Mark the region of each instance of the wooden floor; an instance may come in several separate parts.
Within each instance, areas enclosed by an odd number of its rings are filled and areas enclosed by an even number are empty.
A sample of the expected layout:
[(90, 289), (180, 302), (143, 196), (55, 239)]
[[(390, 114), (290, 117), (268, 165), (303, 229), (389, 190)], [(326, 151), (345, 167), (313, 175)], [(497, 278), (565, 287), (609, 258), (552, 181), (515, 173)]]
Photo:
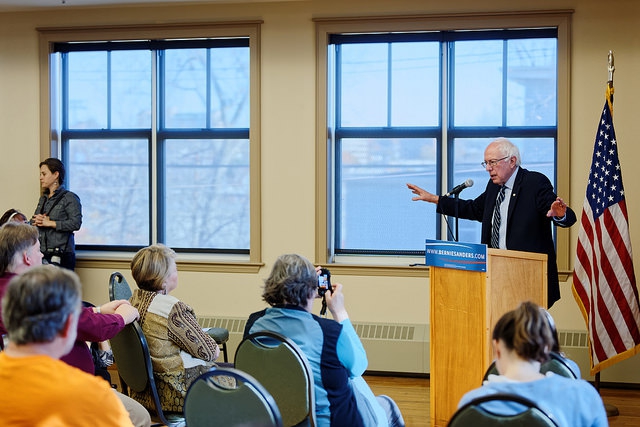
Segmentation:
[[(394, 399), (400, 408), (406, 423), (407, 427), (422, 427), (429, 426), (429, 380), (425, 378), (413, 378), (378, 376), (365, 376), (366, 380), (376, 395), (385, 394)], [(640, 390), (629, 390), (606, 388), (599, 390), (605, 405), (611, 405), (617, 408), (620, 414), (609, 418), (610, 426), (615, 427), (640, 426)]]
[(425, 378), (391, 377), (384, 376), (365, 376), (365, 379), (371, 388), (375, 395), (387, 395), (393, 399), (399, 406), (407, 427), (419, 427), (429, 426), (429, 407), (430, 403), (429, 394), (429, 380)]

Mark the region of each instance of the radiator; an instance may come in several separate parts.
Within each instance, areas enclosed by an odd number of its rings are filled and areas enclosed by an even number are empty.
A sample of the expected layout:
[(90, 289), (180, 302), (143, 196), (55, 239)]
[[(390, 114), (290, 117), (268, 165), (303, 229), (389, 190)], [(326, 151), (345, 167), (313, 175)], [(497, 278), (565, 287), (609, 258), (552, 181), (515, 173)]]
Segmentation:
[[(426, 373), (429, 365), (428, 325), (422, 324), (359, 323), (354, 322), (354, 327), (366, 350), (369, 363), (368, 370), (373, 371), (411, 373)], [(217, 327), (229, 329), (230, 336), (228, 344), (229, 360), (233, 360), (233, 356), (237, 347), (241, 340), (246, 322), (246, 318), (221, 318), (204, 316), (197, 319), (202, 327)]]

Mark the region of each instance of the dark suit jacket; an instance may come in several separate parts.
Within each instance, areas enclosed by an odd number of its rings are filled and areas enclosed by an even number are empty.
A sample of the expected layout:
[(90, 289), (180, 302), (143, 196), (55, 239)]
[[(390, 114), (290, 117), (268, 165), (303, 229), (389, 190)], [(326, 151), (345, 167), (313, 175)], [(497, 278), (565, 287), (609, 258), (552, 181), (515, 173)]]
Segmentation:
[[(540, 173), (520, 168), (517, 173), (509, 202), (507, 220), (506, 243), (507, 249), (548, 254), (548, 307), (560, 298), (558, 275), (554, 242), (552, 236), (551, 222), (563, 227), (569, 227), (576, 222), (576, 216), (573, 210), (567, 208), (565, 218), (561, 221), (545, 216), (556, 197), (553, 186), (546, 176)], [(482, 222), (481, 243), (490, 245), (493, 211), (500, 186), (489, 181), (484, 192), (474, 200), (459, 200), (458, 213), (459, 218), (473, 220)], [(455, 211), (454, 198), (440, 197), (436, 211), (453, 217)]]

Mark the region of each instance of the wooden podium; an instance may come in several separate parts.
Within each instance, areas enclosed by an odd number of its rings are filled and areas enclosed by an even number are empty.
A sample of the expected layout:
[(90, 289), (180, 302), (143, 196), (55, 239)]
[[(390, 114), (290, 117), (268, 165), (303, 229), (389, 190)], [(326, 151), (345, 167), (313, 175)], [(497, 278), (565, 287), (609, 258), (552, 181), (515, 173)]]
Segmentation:
[(458, 403), (464, 393), (480, 386), (485, 372), (493, 359), (491, 336), (495, 323), (504, 313), (513, 309), (521, 302), (529, 300), (547, 308), (547, 255), (543, 254), (488, 248), (487, 253), (487, 272), (481, 272), (430, 266), (430, 294), (431, 302), (430, 325), (430, 414), (431, 426), (445, 426), (457, 408)]

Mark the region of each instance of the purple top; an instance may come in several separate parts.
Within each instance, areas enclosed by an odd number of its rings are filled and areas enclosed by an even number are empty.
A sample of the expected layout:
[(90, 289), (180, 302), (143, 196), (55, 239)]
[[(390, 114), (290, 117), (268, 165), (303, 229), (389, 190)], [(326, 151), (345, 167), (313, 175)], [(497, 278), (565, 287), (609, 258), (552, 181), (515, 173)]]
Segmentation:
[(115, 314), (101, 314), (95, 313), (91, 307), (86, 307), (81, 310), (78, 325), (77, 338), (70, 352), (65, 356), (60, 359), (67, 363), (93, 375), (95, 374), (95, 368), (89, 347), (86, 342), (98, 342), (110, 339), (123, 329), (125, 325), (122, 316)]
[[(17, 275), (14, 273), (6, 272), (0, 276), (0, 302), (1, 302), (5, 294), (8, 285), (11, 279)], [(0, 303), (0, 334), (3, 335), (8, 333), (4, 325), (2, 318), (2, 306)]]

